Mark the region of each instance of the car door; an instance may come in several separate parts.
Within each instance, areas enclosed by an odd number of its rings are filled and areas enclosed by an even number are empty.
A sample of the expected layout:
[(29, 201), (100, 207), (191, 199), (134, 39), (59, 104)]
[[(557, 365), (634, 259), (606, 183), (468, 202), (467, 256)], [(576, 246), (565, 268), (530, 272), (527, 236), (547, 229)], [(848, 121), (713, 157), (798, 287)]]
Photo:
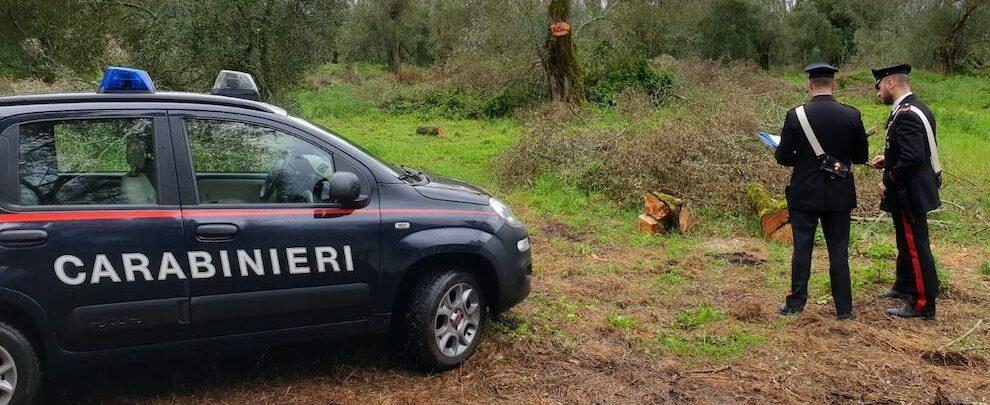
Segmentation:
[[(371, 289), (377, 284), (380, 246), (380, 220), (376, 190), (366, 169), (318, 138), (272, 120), (244, 115), (183, 111), (170, 111), (179, 176), (185, 237), (191, 267), (191, 311), (194, 333), (198, 336), (217, 336), (369, 319)], [(368, 196), (365, 206), (355, 210), (322, 201), (320, 187), (336, 171), (355, 172), (362, 181), (362, 194)]]
[(173, 268), (174, 255), (184, 252), (182, 231), (167, 116), (164, 111), (87, 111), (21, 116), (0, 123), (10, 159), (4, 161), (3, 175), (8, 186), (0, 198), (0, 287), (18, 291), (36, 300), (51, 318), (60, 347), (72, 351), (92, 351), (184, 339), (188, 332), (188, 285), (181, 268)]

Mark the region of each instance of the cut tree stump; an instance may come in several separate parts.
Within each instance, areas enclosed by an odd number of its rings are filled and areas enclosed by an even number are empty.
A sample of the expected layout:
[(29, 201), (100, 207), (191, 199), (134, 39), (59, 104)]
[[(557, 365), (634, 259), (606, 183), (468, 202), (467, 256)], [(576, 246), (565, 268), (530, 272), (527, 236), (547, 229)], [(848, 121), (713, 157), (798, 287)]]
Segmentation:
[(640, 229), (647, 233), (654, 234), (667, 231), (667, 230), (676, 229), (683, 233), (691, 231), (694, 226), (694, 221), (684, 201), (680, 199), (667, 194), (652, 192), (644, 194), (644, 213), (639, 217), (638, 224)]
[(793, 237), (789, 220), (789, 216), (786, 199), (782, 196), (775, 196), (771, 195), (764, 185), (757, 183), (752, 183), (747, 186), (746, 191), (747, 197), (751, 205), (758, 215), (760, 219), (760, 226), (762, 235), (766, 238), (774, 241), (786, 243), (793, 243)]
[(420, 135), (441, 136), (445, 135), (445, 129), (441, 126), (417, 126), (416, 133)]

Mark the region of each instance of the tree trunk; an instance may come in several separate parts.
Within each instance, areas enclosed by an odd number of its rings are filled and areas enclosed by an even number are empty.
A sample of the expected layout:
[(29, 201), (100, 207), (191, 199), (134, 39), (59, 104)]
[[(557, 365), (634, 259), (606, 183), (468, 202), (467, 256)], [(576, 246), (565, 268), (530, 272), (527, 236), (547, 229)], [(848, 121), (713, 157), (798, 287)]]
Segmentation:
[(401, 57), (399, 48), (397, 42), (392, 42), (389, 46), (388, 53), (389, 71), (394, 75), (398, 76), (401, 72)]
[(944, 73), (953, 73), (959, 69), (960, 58), (963, 56), (966, 50), (962, 40), (962, 34), (969, 19), (975, 11), (978, 4), (974, 1), (966, 1), (963, 7), (963, 11), (960, 17), (953, 26), (943, 45), (936, 53), (938, 55), (940, 67)]
[(398, 29), (399, 19), (407, 6), (407, 0), (388, 0), (387, 16), (388, 20), (386, 30), (389, 34), (387, 49), (387, 56), (389, 67), (389, 71), (394, 75), (399, 75), (401, 72), (401, 46)]
[(551, 100), (567, 102), (581, 105), (587, 102), (582, 76), (574, 45), (572, 28), (568, 21), (571, 5), (571, 0), (551, 0), (548, 10), (548, 35), (546, 43), (546, 59), (544, 65), (548, 79), (548, 91)]

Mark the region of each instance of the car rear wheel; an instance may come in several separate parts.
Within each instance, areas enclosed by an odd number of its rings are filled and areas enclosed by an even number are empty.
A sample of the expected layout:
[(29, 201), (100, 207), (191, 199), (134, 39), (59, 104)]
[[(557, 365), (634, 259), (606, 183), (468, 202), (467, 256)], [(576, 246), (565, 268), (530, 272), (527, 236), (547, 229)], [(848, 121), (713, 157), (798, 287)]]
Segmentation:
[(432, 272), (422, 279), (414, 289), (402, 321), (405, 353), (416, 367), (432, 371), (448, 370), (459, 366), (474, 354), (480, 342), (484, 318), (485, 304), (481, 286), (473, 276), (466, 272), (454, 270)]
[(15, 404), (31, 404), (37, 402), (37, 397), (41, 381), (41, 367), (36, 353), (31, 343), (21, 331), (7, 323), (0, 323), (0, 405)]

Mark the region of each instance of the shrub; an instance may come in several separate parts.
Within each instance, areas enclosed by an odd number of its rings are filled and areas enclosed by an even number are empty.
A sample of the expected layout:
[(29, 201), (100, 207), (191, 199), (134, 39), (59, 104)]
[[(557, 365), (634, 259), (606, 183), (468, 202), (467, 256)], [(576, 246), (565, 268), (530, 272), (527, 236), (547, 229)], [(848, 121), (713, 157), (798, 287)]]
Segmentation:
[(545, 98), (545, 87), (540, 76), (530, 68), (472, 53), (460, 53), (452, 56), (444, 62), (419, 75), (416, 84), (400, 86), (384, 94), (379, 107), (392, 112), (401, 113), (419, 112), (457, 118), (487, 118), (505, 116), (519, 108), (529, 106)]
[(630, 52), (618, 50), (607, 42), (603, 42), (586, 57), (585, 72), (586, 70), (585, 84), (587, 88), (589, 101), (601, 105), (615, 105), (617, 95), (625, 89), (637, 89), (649, 95), (654, 106), (658, 106), (664, 100), (674, 81), (672, 75), (664, 71), (651, 67), (645, 54), (641, 52)]

